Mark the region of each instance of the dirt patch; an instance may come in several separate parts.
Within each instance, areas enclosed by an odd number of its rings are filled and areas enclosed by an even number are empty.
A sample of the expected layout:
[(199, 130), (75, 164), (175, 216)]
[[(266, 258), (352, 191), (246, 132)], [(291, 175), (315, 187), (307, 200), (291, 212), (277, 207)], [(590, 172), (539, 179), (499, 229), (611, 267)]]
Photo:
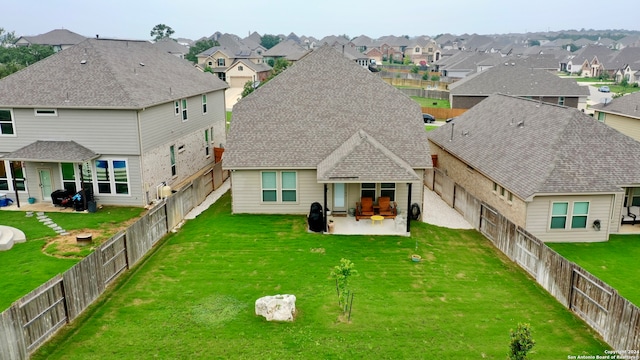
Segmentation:
[[(100, 245), (109, 239), (120, 231), (126, 230), (128, 226), (137, 220), (137, 218), (117, 225), (116, 227), (112, 225), (105, 229), (85, 229), (69, 230), (67, 235), (59, 235), (49, 240), (43, 248), (43, 252), (48, 255), (60, 258), (83, 258), (88, 255), (88, 250), (92, 251)], [(79, 244), (76, 237), (80, 234), (91, 234), (93, 241), (89, 244)]]

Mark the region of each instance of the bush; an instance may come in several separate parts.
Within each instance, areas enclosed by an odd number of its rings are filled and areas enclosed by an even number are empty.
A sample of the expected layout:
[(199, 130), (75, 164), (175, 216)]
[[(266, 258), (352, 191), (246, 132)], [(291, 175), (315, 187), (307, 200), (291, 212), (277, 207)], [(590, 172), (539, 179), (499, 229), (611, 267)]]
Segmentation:
[(419, 71), (420, 67), (417, 65), (413, 65), (410, 71), (412, 73), (417, 74)]
[(440, 76), (436, 75), (432, 75), (434, 76), (431, 76), (431, 81), (438, 81), (440, 80)]
[(518, 326), (516, 330), (510, 330), (510, 337), (511, 339), (510, 344), (509, 359), (514, 360), (527, 360), (527, 353), (532, 349), (536, 342), (532, 339), (530, 325), (526, 324), (518, 323)]
[(428, 73), (424, 73), (422, 76), (422, 80), (429, 80), (429, 75)]

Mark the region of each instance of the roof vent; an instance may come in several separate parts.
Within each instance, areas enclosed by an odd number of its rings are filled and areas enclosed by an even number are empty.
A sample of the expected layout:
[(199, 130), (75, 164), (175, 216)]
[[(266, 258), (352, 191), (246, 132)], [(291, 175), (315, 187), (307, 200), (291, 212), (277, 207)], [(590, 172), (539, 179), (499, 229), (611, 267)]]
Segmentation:
[(139, 65), (143, 67), (146, 65), (142, 62), (140, 62)]
[(518, 121), (517, 127), (520, 128), (524, 128), (524, 120), (523, 120), (519, 122)]
[(85, 63), (86, 65), (87, 61), (86, 59), (82, 59), (80, 62), (80, 64), (84, 65)]

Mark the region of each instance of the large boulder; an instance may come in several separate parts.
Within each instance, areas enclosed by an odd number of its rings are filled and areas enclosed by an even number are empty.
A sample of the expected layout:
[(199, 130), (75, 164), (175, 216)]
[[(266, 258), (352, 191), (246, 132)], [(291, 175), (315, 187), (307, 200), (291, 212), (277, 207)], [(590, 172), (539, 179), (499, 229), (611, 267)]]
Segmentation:
[(292, 321), (296, 310), (295, 305), (296, 298), (295, 295), (276, 295), (272, 296), (267, 296), (257, 299), (255, 303), (255, 309), (256, 315), (260, 315), (265, 317), (267, 321)]

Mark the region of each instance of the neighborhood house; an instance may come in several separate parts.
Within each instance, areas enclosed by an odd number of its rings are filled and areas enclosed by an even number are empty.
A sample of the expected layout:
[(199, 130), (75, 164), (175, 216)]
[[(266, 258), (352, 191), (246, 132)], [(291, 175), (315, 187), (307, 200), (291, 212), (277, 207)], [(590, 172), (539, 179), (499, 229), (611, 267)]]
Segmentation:
[(188, 62), (159, 49), (147, 41), (88, 39), (0, 80), (0, 192), (9, 198), (26, 202), (29, 197), (41, 202), (53, 202), (52, 193), (63, 189), (72, 194), (84, 190), (102, 204), (115, 205), (145, 206), (157, 198), (157, 189), (165, 185), (174, 187), (214, 163), (213, 147), (223, 147), (225, 142), (224, 90), (229, 86), (211, 74), (202, 72)]

